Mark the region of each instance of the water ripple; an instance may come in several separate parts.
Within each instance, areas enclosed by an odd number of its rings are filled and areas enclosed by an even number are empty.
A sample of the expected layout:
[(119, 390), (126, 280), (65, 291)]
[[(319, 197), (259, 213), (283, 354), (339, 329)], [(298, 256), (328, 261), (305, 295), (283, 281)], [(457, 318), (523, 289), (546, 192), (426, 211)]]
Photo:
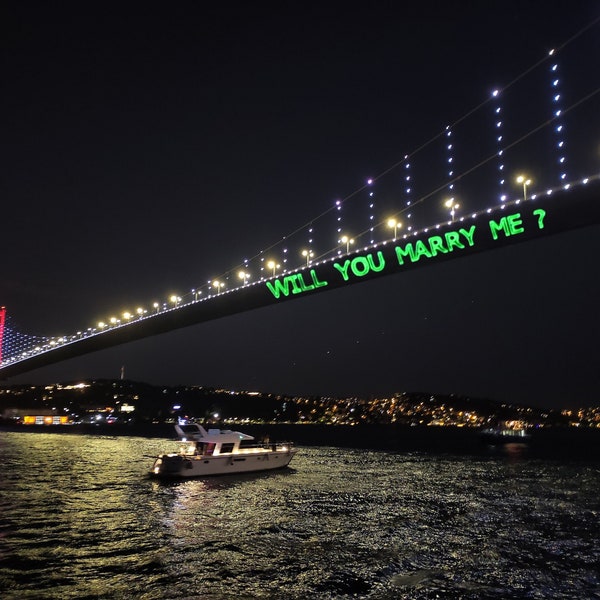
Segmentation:
[(503, 457), (458, 457), (329, 448), (302, 448), (290, 469), (275, 473), (237, 476), (163, 484), (146, 477), (152, 456), (165, 449), (165, 440), (0, 432), (0, 459), (4, 467), (0, 480), (0, 594), (3, 599), (114, 598), (220, 600), (234, 598), (296, 599), (489, 598), (599, 598), (600, 527), (598, 523), (600, 471), (594, 463), (578, 465), (538, 459), (508, 460)]

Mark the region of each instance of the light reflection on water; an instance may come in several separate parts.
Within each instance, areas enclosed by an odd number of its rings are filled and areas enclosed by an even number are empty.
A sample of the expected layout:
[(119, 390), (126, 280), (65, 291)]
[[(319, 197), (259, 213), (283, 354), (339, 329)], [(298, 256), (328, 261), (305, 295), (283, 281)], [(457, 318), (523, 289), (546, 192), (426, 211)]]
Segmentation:
[(600, 585), (596, 569), (600, 556), (599, 498), (600, 470), (595, 462), (582, 464), (529, 459), (518, 453), (486, 457), (443, 456), (329, 448), (301, 448), (288, 470), (163, 484), (146, 477), (154, 456), (174, 443), (156, 439), (0, 432), (0, 597), (5, 598), (200, 598), (214, 600), (237, 598), (575, 598), (596, 598)]

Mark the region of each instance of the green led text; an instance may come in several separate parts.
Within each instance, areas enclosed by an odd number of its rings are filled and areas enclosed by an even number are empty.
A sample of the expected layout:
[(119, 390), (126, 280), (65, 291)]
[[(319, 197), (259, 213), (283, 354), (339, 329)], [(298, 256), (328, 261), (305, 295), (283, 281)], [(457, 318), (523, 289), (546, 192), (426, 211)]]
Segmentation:
[(462, 228), (457, 231), (451, 231), (447, 232), (442, 236), (432, 236), (424, 240), (418, 240), (415, 242), (408, 242), (404, 247), (396, 246), (395, 250), (399, 265), (404, 265), (404, 259), (409, 258), (411, 262), (416, 262), (423, 257), (431, 258), (441, 253), (446, 254), (457, 249), (461, 249), (474, 246), (474, 237), (476, 226), (472, 225), (468, 230)]
[(520, 213), (504, 216), (497, 222), (491, 219), (489, 222), (489, 226), (494, 240), (497, 240), (499, 236), (499, 232), (502, 231), (506, 237), (522, 233), (525, 231), (523, 225)]
[(355, 277), (362, 277), (372, 271), (379, 272), (385, 268), (385, 259), (381, 251), (377, 251), (377, 263), (376, 265), (372, 254), (368, 254), (366, 257), (360, 256), (346, 260), (343, 264), (334, 263), (333, 266), (342, 276), (344, 281), (348, 281), (349, 277), (349, 269)]
[[(384, 251), (374, 249), (363, 255), (356, 255), (345, 257), (338, 261), (323, 265), (320, 269), (330, 269), (329, 273), (324, 275), (330, 281), (337, 276), (345, 283), (401, 266), (419, 262), (423, 258), (430, 259), (481, 245), (489, 244), (491, 239), (498, 242), (524, 233), (526, 228), (541, 230), (545, 229), (546, 210), (539, 208), (531, 211), (537, 221), (525, 224), (521, 213), (506, 214), (496, 219), (489, 219), (487, 227), (473, 225), (462, 227), (457, 223), (458, 229), (420, 238), (405, 239), (398, 243), (385, 256)], [(314, 268), (290, 274), (280, 278), (267, 281), (266, 286), (275, 299), (280, 299), (325, 287), (329, 284), (326, 279), (320, 280)], [(392, 259), (395, 253), (396, 260)]]
[(266, 282), (266, 286), (277, 300), (282, 296), (286, 297), (290, 294), (297, 294), (308, 291), (328, 285), (327, 281), (320, 281), (313, 268), (309, 272), (311, 283), (305, 283), (303, 273), (296, 273), (286, 276), (282, 279), (277, 279), (272, 282), (270, 281)]

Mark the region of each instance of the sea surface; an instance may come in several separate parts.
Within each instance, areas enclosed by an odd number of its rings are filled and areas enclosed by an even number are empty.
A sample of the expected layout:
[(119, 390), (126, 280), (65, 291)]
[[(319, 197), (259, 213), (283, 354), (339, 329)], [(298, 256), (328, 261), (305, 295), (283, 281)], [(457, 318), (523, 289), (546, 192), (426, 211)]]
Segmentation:
[(436, 452), (302, 445), (289, 468), (277, 472), (163, 483), (147, 477), (154, 455), (177, 446), (175, 441), (158, 438), (56, 433), (4, 432), (0, 432), (0, 597), (4, 599), (228, 599), (364, 599), (506, 598), (575, 599), (600, 598), (600, 460), (539, 455), (522, 447), (483, 448), (475, 452)]

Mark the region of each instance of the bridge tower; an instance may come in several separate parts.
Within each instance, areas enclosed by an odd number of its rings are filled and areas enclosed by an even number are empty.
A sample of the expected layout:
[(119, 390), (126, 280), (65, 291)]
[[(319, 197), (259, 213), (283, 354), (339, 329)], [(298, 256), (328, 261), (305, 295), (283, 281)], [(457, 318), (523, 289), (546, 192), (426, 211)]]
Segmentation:
[(0, 365), (2, 362), (2, 344), (4, 329), (6, 312), (6, 308), (4, 306), (0, 307)]

